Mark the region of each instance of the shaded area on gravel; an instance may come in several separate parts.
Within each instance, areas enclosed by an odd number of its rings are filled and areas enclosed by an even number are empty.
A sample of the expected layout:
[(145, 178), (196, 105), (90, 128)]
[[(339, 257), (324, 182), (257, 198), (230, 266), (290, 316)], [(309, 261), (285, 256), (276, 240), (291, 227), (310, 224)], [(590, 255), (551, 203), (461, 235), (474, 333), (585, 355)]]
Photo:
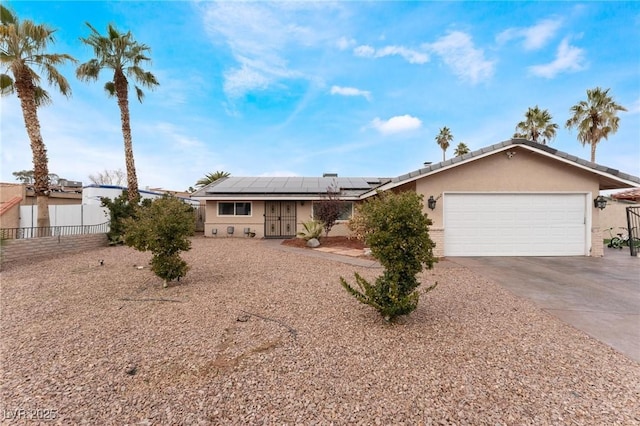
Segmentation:
[(346, 424), (638, 424), (640, 420), (640, 365), (464, 268), (443, 260), (420, 278), (427, 284), (437, 280), (440, 285), (421, 300), (417, 311), (396, 324), (386, 325), (372, 309), (360, 304), (339, 286), (340, 275), (352, 280), (355, 271), (369, 279), (380, 273), (380, 269), (363, 268), (273, 248), (258, 239), (193, 239), (193, 248), (184, 258), (193, 266), (186, 279), (166, 290), (146, 265), (150, 256), (125, 247), (113, 247), (9, 268), (1, 273), (1, 410), (56, 409), (56, 424), (78, 424)]

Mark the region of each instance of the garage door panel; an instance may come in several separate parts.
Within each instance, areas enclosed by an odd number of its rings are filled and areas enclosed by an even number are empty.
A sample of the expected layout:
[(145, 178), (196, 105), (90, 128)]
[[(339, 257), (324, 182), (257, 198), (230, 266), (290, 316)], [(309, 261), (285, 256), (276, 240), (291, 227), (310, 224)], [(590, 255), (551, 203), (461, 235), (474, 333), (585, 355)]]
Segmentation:
[(535, 256), (586, 255), (586, 245), (585, 194), (446, 194), (444, 198), (445, 218), (445, 256)]

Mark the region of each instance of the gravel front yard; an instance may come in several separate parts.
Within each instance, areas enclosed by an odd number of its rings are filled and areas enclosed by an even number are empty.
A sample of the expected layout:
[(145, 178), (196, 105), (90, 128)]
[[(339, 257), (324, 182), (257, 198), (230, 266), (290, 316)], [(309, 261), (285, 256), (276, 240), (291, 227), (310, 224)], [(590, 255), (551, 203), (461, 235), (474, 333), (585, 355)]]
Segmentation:
[(1, 381), (2, 424), (35, 424), (28, 417), (56, 417), (48, 424), (187, 424), (398, 424), (515, 425), (530, 424), (625, 425), (640, 424), (640, 365), (464, 268), (445, 261), (423, 274), (424, 283), (439, 282), (439, 287), (422, 298), (418, 310), (395, 325), (386, 325), (373, 309), (360, 304), (339, 286), (340, 275), (352, 279), (354, 270), (371, 279), (382, 270), (360, 267), (306, 255), (302, 249), (290, 251), (259, 240), (204, 238), (193, 239), (193, 249), (183, 257), (193, 266), (187, 278), (166, 290), (147, 267), (150, 256), (125, 247), (109, 248), (7, 268), (1, 274)]

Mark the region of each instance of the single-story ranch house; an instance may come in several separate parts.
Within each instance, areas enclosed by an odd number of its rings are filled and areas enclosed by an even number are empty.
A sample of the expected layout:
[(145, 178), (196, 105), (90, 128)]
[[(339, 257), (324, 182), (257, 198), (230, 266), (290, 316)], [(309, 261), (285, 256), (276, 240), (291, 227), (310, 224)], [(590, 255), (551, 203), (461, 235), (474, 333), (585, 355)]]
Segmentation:
[(439, 256), (603, 256), (602, 232), (599, 225), (599, 210), (594, 202), (600, 191), (640, 187), (640, 178), (584, 160), (544, 145), (521, 139), (513, 139), (435, 164), (395, 178), (352, 178), (327, 175), (321, 177), (229, 177), (218, 180), (194, 193), (192, 197), (206, 202), (205, 237), (240, 237), (291, 238), (302, 230), (302, 223), (312, 218), (314, 202), (325, 199), (329, 188), (338, 187), (346, 208), (343, 222), (332, 229), (331, 235), (347, 235), (346, 221), (352, 213), (354, 204), (376, 195), (378, 191), (416, 191), (424, 196), (424, 210), (433, 221), (430, 233), (437, 245), (434, 253)]

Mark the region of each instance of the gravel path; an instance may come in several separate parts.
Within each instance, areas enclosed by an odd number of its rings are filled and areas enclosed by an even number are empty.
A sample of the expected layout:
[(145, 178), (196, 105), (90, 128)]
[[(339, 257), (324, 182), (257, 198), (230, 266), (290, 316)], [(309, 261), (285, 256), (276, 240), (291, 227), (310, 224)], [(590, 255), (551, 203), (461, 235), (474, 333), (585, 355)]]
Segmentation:
[(1, 274), (1, 406), (2, 424), (36, 424), (27, 418), (56, 417), (46, 424), (129, 425), (253, 424), (510, 425), (536, 424), (623, 425), (640, 424), (640, 365), (464, 268), (444, 261), (422, 275), (423, 283), (439, 282), (437, 289), (423, 297), (417, 310), (397, 324), (386, 325), (372, 308), (360, 304), (339, 286), (339, 276), (352, 278), (354, 270), (372, 279), (381, 269), (340, 263), (332, 259), (310, 257), (299, 250), (283, 250), (259, 240), (194, 238), (192, 250), (184, 257), (193, 266), (187, 278), (166, 290), (146, 266), (151, 256), (125, 247), (113, 247), (29, 264), (8, 266)]

